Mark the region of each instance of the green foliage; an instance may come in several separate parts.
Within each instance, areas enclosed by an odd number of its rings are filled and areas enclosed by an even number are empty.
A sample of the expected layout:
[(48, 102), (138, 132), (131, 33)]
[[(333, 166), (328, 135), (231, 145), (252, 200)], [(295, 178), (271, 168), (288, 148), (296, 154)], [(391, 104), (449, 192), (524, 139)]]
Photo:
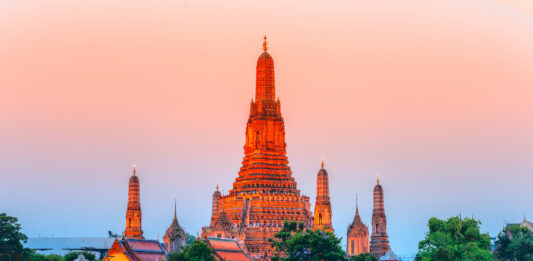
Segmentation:
[(27, 260), (34, 261), (64, 261), (64, 259), (62, 256), (54, 254), (45, 255), (36, 253), (32, 253), (29, 257), (29, 259)]
[(377, 261), (377, 258), (376, 258), (369, 253), (361, 253), (361, 254), (354, 256), (350, 257), (349, 260), (350, 261)]
[(496, 242), (496, 248), (494, 252), (494, 256), (496, 260), (509, 261), (529, 261), (533, 260), (533, 232), (526, 227), (519, 225), (508, 225), (498, 234), (498, 238)]
[(20, 260), (24, 258), (29, 253), (25, 252), (22, 243), (27, 241), (27, 236), (21, 232), (21, 227), (19, 223), (17, 218), (9, 216), (5, 213), (0, 213), (0, 261)]
[(191, 244), (196, 241), (196, 237), (195, 236), (188, 233), (185, 233), (186, 238), (186, 242), (187, 246), (189, 244)]
[(91, 261), (95, 261), (96, 259), (96, 258), (95, 254), (89, 252), (83, 251), (79, 252), (71, 252), (65, 255), (64, 257), (64, 261), (72, 261), (78, 258), (79, 255), (82, 254), (86, 260)]
[(474, 260), (479, 261), (488, 260), (492, 260), (490, 249), (490, 238), (488, 234), (481, 234), (479, 228), (480, 221), (468, 218), (452, 217), (447, 220), (442, 220), (435, 218), (431, 218), (428, 222), (429, 231), (426, 234), (425, 239), (419, 242), (419, 250), (416, 257), (417, 261), (458, 261), (462, 260), (466, 261)]
[(341, 239), (339, 239), (332, 233), (319, 230), (310, 230), (304, 229), (303, 223), (297, 223), (294, 221), (289, 222), (285, 221), (282, 229), (274, 235), (276, 239), (269, 239), (273, 248), (275, 249), (276, 255), (271, 259), (277, 261), (282, 260), (286, 261), (309, 260), (336, 260), (345, 260), (345, 254), (340, 245)]
[(195, 241), (186, 246), (179, 252), (173, 252), (167, 256), (167, 261), (215, 261), (214, 255), (214, 251), (204, 242), (200, 241)]

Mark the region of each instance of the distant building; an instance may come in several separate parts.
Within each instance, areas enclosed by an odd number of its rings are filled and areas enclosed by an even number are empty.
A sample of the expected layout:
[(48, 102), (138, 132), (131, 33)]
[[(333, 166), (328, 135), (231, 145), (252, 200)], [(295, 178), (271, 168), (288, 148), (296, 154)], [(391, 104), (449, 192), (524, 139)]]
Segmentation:
[(321, 168), (317, 175), (317, 190), (315, 206), (314, 215), (314, 228), (323, 230), (333, 232), (332, 222), (331, 219), (332, 213), (330, 200), (329, 193), (329, 179), (328, 174), (324, 167), (324, 162), (322, 159)]
[(529, 230), (533, 231), (533, 223), (527, 220), (525, 219), (527, 218), (524, 218), (521, 224), (523, 226), (529, 228)]
[(175, 208), (173, 221), (167, 230), (163, 238), (163, 240), (167, 246), (170, 253), (171, 252), (176, 252), (181, 250), (186, 244), (186, 237), (184, 229), (179, 225), (177, 218), (176, 201), (175, 204)]
[(380, 184), (379, 176), (378, 176), (376, 185), (374, 189), (373, 196), (373, 206), (372, 227), (372, 231), (370, 243), (370, 252), (378, 259), (387, 253), (390, 249), (387, 232), (387, 224), (384, 206), (384, 195), (382, 186)]
[(346, 251), (348, 256), (353, 256), (369, 252), (369, 230), (367, 226), (363, 223), (359, 215), (358, 208), (358, 201), (356, 196), (356, 213), (352, 223), (348, 226), (347, 233), (347, 249)]
[(108, 237), (94, 238), (90, 237), (86, 238), (57, 238), (43, 237), (41, 238), (29, 238), (24, 245), (25, 248), (29, 248), (37, 253), (46, 255), (50, 254), (65, 255), (71, 252), (80, 251), (87, 251), (95, 254), (98, 259), (102, 259), (106, 255), (108, 250), (112, 245), (114, 241), (114, 238)]
[(78, 257), (73, 261), (87, 261), (84, 256), (83, 254), (79, 254)]
[(398, 261), (400, 260), (398, 256), (393, 252), (391, 251), (389, 251), (384, 254), (386, 255), (384, 255), (378, 260), (383, 261)]

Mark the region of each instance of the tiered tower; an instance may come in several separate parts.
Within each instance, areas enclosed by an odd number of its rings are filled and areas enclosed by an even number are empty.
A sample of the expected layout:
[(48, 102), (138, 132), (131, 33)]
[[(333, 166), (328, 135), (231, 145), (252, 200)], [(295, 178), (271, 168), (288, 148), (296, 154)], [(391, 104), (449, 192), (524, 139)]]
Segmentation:
[(356, 195), (356, 213), (352, 223), (349, 226), (347, 230), (347, 251), (348, 256), (354, 256), (363, 253), (369, 252), (369, 230), (367, 226), (363, 223), (360, 217), (358, 210), (358, 201)]
[(142, 213), (140, 203), (140, 186), (139, 179), (136, 175), (136, 166), (134, 163), (133, 168), (133, 174), (130, 178), (129, 183), (128, 200), (126, 218), (126, 228), (124, 232), (124, 236), (129, 238), (144, 239), (143, 235), (142, 226)]
[(390, 250), (387, 232), (387, 224), (384, 206), (384, 198), (383, 189), (379, 182), (380, 182), (378, 174), (377, 180), (377, 184), (374, 189), (373, 196), (373, 205), (372, 228), (372, 232), (370, 244), (370, 252), (378, 259)]
[(182, 247), (186, 246), (186, 237), (184, 229), (179, 225), (177, 217), (177, 211), (176, 200), (175, 202), (175, 206), (174, 217), (171, 224), (165, 233), (163, 240), (166, 244), (169, 252), (176, 252), (180, 251)]
[(219, 206), (219, 202), (221, 195), (218, 184), (217, 183), (216, 190), (213, 194), (212, 201), (212, 211), (211, 222), (211, 226), (214, 224), (216, 215), (218, 212)]
[[(263, 43), (263, 52), (257, 60), (256, 75), (256, 92), (255, 99), (250, 102), (250, 113), (246, 129), (246, 139), (244, 147), (244, 156), (240, 170), (231, 190), (228, 195), (213, 197), (214, 202), (217, 198), (219, 207), (212, 206), (218, 212), (212, 216), (212, 220), (217, 220), (222, 210), (235, 229), (241, 235), (236, 238), (244, 238), (244, 243), (254, 258), (267, 258), (273, 254), (268, 241), (282, 226), (284, 220), (302, 221), (306, 227), (313, 227), (313, 219), (310, 209), (309, 198), (300, 194), (287, 161), (284, 123), (281, 113), (280, 101), (275, 99), (275, 87), (274, 64), (272, 56), (267, 52), (268, 48), (266, 37)], [(212, 226), (204, 229), (205, 235), (216, 228)]]
[(333, 232), (333, 229), (331, 219), (332, 214), (329, 193), (329, 181), (328, 174), (324, 167), (324, 161), (322, 158), (321, 167), (318, 173), (317, 178), (317, 192), (315, 205), (314, 216), (314, 225), (315, 229), (319, 229), (331, 232)]

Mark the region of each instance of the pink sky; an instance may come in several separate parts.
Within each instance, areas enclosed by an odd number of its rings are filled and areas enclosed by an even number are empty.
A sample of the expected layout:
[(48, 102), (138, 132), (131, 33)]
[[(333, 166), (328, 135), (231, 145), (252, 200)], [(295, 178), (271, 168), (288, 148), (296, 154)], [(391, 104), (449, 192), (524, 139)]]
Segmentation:
[(427, 218), (434, 216), (443, 218), (459, 214), (482, 219), (482, 230), (494, 236), (506, 222), (519, 222), (525, 215), (532, 220), (533, 146), (533, 10), (519, 1), (460, 0), (350, 1), (179, 1), (50, 1), (0, 1), (0, 206), (0, 211), (19, 218), (28, 236), (105, 236), (108, 230), (120, 232), (123, 228), (131, 163), (136, 163), (140, 179), (145, 235), (155, 239), (171, 223), (173, 198), (178, 198), (178, 220), (193, 235), (209, 222), (211, 196), (217, 182), (227, 192), (238, 173), (243, 154), (244, 134), (250, 99), (255, 96), (255, 61), (260, 54), (263, 34), (267, 33), (276, 67), (276, 82), (286, 126), (289, 161), (300, 190), (314, 199), (317, 173), (322, 155), (326, 158), (333, 208), (333, 224), (337, 234), (344, 237), (355, 212), (355, 194), (359, 193), (360, 211), (364, 222), (370, 223), (372, 191), (377, 173), (381, 173), (391, 246), (398, 254), (414, 253), (426, 229)]

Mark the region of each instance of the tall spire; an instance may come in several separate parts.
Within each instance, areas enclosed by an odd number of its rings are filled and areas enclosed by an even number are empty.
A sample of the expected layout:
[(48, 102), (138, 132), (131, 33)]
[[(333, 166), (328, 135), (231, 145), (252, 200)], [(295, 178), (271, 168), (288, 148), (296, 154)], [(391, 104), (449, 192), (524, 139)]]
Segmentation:
[(384, 205), (384, 195), (382, 186), (379, 183), (379, 174), (378, 176), (377, 183), (374, 189), (373, 194), (373, 205), (372, 228), (372, 232), (370, 244), (370, 250), (373, 255), (378, 259), (390, 250), (387, 231), (387, 224)]
[(321, 169), (324, 169), (324, 164), (325, 166), (324, 161), (324, 157), (321, 157)]
[(123, 235), (129, 238), (134, 238), (143, 239), (142, 222), (142, 213), (140, 203), (140, 184), (139, 179), (136, 175), (136, 166), (137, 165), (133, 164), (133, 174), (130, 178), (129, 183), (128, 196), (128, 200), (126, 218), (126, 228)]
[(214, 224), (215, 218), (219, 210), (219, 203), (221, 195), (221, 193), (219, 190), (219, 186), (217, 183), (216, 187), (216, 191), (213, 193), (212, 202), (212, 210), (211, 225)]
[(183, 228), (179, 225), (177, 217), (177, 201), (175, 198), (174, 207), (175, 207), (174, 212), (174, 217), (169, 227), (166, 231), (164, 235), (163, 240), (167, 245), (169, 252), (172, 252), (179, 251), (181, 247), (185, 246), (186, 242), (185, 232)]
[(348, 227), (347, 232), (347, 251), (346, 251), (349, 256), (354, 256), (363, 253), (369, 252), (369, 232), (368, 228), (362, 221), (358, 211), (358, 196), (356, 193), (356, 213), (352, 222)]
[(315, 205), (314, 217), (315, 219), (314, 224), (315, 228), (333, 231), (331, 219), (332, 214), (329, 193), (329, 179), (327, 171), (324, 168), (324, 161), (322, 157), (321, 168), (318, 173), (317, 178), (317, 193)]
[(136, 172), (136, 164), (134, 164), (136, 163), (132, 164), (133, 170), (133, 176), (135, 176)]
[(256, 73), (256, 96), (255, 103), (258, 105), (257, 110), (259, 113), (265, 110), (272, 109), (275, 111), (275, 107), (268, 103), (275, 103), (275, 83), (274, 66), (274, 62), (272, 56), (267, 52), (268, 48), (268, 44), (265, 35), (263, 43), (263, 52), (260, 56), (257, 62)]

